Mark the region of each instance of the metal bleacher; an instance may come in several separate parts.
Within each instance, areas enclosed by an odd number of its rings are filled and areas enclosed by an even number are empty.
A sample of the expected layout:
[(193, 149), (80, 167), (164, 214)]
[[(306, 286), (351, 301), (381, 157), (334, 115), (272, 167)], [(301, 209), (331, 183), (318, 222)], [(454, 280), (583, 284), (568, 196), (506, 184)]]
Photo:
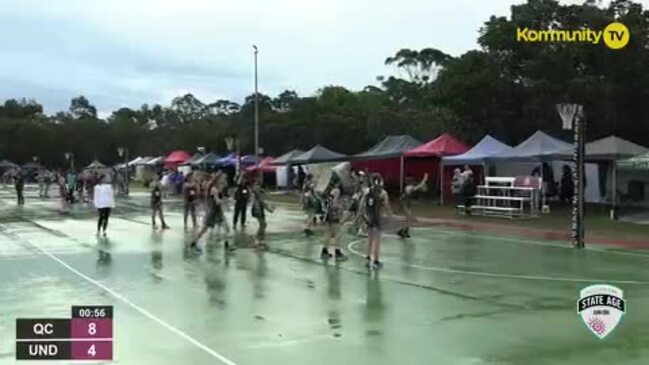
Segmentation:
[(477, 193), (474, 197), (475, 203), (471, 208), (471, 213), (477, 215), (504, 217), (512, 219), (516, 218), (537, 217), (539, 213), (539, 205), (541, 193), (542, 181), (541, 177), (520, 176), (522, 177), (486, 177), (484, 185), (477, 186)]

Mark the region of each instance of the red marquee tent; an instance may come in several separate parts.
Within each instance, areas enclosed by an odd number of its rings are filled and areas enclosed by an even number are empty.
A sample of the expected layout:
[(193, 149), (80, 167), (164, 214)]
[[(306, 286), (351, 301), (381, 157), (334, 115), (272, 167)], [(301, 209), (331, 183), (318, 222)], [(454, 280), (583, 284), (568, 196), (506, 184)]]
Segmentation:
[[(427, 170), (431, 178), (435, 178), (439, 183), (440, 193), (446, 195), (450, 194), (450, 183), (452, 179), (452, 169), (448, 168), (443, 170), (443, 176), (440, 172), (440, 163), (441, 157), (461, 154), (466, 152), (471, 148), (449, 134), (445, 133), (438, 137), (424, 144), (406, 152), (404, 155), (407, 159), (406, 165), (414, 163), (419, 165), (423, 162), (430, 164), (432, 158), (432, 163)], [(449, 182), (442, 187), (442, 181)]]
[(178, 150), (180, 151), (175, 151), (170, 153), (165, 159), (165, 166), (167, 167), (174, 168), (192, 158), (192, 156), (188, 153), (184, 151)]
[(468, 151), (469, 147), (452, 136), (446, 133), (438, 137), (405, 153), (405, 157), (439, 157), (462, 154)]

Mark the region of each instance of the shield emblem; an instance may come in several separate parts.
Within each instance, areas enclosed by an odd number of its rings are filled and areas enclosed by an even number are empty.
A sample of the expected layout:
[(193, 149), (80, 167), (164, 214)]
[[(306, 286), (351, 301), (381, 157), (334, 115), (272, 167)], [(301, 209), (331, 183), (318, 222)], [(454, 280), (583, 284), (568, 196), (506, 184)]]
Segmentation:
[(580, 293), (580, 298), (578, 302), (578, 311), (589, 330), (599, 338), (603, 339), (616, 328), (625, 312), (626, 306), (624, 299), (622, 290), (614, 286), (603, 284), (598, 284), (585, 287)]

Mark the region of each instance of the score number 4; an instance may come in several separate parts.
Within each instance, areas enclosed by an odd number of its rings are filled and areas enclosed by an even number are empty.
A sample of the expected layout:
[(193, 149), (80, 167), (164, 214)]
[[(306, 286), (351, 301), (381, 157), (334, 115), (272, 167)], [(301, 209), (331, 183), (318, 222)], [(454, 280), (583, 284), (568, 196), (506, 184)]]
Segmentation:
[(96, 355), (95, 344), (92, 344), (89, 348), (87, 352), (87, 354), (93, 357), (97, 356)]

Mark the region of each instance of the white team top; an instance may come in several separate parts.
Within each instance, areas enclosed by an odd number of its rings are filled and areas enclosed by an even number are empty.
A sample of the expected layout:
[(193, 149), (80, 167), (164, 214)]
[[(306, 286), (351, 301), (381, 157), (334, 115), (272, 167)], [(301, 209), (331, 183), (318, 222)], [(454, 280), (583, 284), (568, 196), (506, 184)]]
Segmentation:
[(93, 201), (94, 205), (97, 209), (106, 208), (115, 208), (114, 197), (114, 192), (112, 186), (109, 184), (103, 183), (95, 186), (94, 189), (94, 196)]

